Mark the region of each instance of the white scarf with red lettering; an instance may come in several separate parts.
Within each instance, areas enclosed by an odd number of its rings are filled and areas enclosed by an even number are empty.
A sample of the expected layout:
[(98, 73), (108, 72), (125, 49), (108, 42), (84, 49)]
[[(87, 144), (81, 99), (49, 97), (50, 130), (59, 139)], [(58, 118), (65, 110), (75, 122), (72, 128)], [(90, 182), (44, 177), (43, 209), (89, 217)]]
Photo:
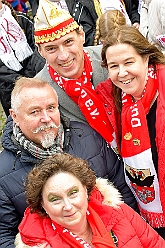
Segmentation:
[(97, 131), (110, 145), (115, 147), (114, 143), (115, 141), (114, 137), (113, 136), (113, 130), (102, 105), (95, 91), (91, 82), (92, 72), (92, 64), (90, 56), (88, 52), (84, 51), (84, 69), (83, 73), (81, 77), (77, 79), (70, 79), (62, 77), (49, 65), (48, 66), (48, 70), (52, 79), (65, 91), (67, 95), (71, 97), (71, 98), (80, 108), (80, 109), (91, 127)]
[(22, 68), (21, 62), (28, 57), (32, 55), (33, 52), (28, 43), (26, 37), (21, 28), (13, 16), (12, 16), (10, 8), (6, 5), (2, 3), (2, 9), (0, 12), (0, 58), (5, 65), (9, 68), (15, 71), (20, 71)]

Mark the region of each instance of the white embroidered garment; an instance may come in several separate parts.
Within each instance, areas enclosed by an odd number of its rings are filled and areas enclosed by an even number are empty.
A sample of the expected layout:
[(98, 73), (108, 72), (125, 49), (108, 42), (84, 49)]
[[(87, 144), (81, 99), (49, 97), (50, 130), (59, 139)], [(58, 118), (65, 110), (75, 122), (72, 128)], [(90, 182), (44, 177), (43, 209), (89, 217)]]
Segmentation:
[(21, 28), (13, 16), (12, 17), (11, 11), (9, 7), (3, 4), (2, 6), (2, 10), (0, 12), (0, 58), (5, 65), (9, 68), (15, 71), (18, 71), (22, 69), (22, 66), (20, 62), (21, 62), (28, 57), (32, 55), (33, 52), (28, 43), (26, 37)]
[(52, 2), (57, 6), (55, 7), (60, 7), (60, 8), (65, 10), (68, 11), (69, 11), (66, 3), (65, 0), (57, 0), (59, 1), (55, 0), (51, 0), (51, 2)]
[(123, 5), (120, 1), (121, 0), (100, 0), (100, 3), (102, 10), (103, 13), (108, 10), (117, 10), (121, 11), (124, 15), (125, 16), (127, 25), (131, 25), (131, 22), (127, 13), (124, 6)]

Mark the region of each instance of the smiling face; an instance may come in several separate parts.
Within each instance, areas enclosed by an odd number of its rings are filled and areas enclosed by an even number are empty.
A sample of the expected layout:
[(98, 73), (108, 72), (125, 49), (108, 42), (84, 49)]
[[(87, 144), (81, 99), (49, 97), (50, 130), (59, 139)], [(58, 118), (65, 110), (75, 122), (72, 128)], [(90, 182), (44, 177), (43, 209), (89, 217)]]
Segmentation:
[(59, 39), (49, 42), (42, 44), (40, 44), (39, 49), (40, 54), (44, 57), (51, 67), (60, 75), (67, 78), (79, 78), (82, 74), (84, 66), (83, 43), (84, 45), (84, 33), (82, 29), (79, 34), (75, 31), (69, 33)]
[[(25, 87), (21, 90), (20, 97), (20, 104), (17, 112), (11, 109), (10, 113), (14, 121), (21, 130), (27, 139), (32, 141), (40, 147), (44, 146), (46, 148), (54, 144), (54, 140), (58, 132), (59, 127), (60, 123), (60, 115), (58, 107), (58, 100), (56, 95), (54, 91), (50, 85), (46, 85), (39, 88), (33, 87)], [(42, 144), (46, 144), (45, 146)]]
[(125, 93), (130, 94), (134, 97), (135, 100), (138, 100), (142, 95), (143, 91), (145, 87), (148, 70), (148, 57), (141, 57), (131, 45), (127, 44), (119, 44), (108, 47), (106, 53), (107, 64), (108, 68), (109, 76), (112, 82), (118, 87), (122, 89)]
[(88, 204), (87, 199), (88, 197), (86, 187), (82, 185), (80, 181), (73, 175), (69, 173), (61, 172), (50, 177), (46, 182), (43, 188), (42, 195), (42, 205), (46, 212), (53, 221), (75, 233), (79, 230), (82, 230), (84, 226), (86, 226), (87, 221), (86, 220), (86, 213)]

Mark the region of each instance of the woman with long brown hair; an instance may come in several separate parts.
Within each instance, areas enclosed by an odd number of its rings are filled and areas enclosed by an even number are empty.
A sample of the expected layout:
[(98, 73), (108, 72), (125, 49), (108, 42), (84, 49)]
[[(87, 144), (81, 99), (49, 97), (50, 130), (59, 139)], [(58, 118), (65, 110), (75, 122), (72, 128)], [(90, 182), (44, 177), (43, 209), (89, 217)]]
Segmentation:
[(125, 173), (127, 182), (134, 194), (139, 204), (140, 212), (144, 219), (153, 227), (165, 238), (165, 200), (164, 196), (165, 190), (164, 186), (165, 170), (165, 161), (164, 157), (165, 149), (165, 137), (164, 133), (165, 125), (165, 99), (164, 95), (165, 89), (165, 58), (162, 52), (154, 45), (149, 43), (147, 39), (135, 28), (127, 26), (122, 26), (109, 33), (103, 44), (102, 55), (102, 65), (108, 69), (109, 75), (109, 79), (98, 86), (96, 91), (101, 100), (111, 124), (111, 131), (116, 139), (118, 146), (114, 148), (119, 151), (125, 163)]

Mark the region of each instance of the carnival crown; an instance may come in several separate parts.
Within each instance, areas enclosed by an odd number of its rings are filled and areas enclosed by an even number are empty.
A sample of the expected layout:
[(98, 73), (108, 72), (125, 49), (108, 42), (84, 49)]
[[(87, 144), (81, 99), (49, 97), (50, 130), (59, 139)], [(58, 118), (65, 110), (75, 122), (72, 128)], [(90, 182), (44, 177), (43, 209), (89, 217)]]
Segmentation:
[(38, 9), (34, 20), (34, 30), (35, 28), (34, 35), (36, 44), (44, 43), (58, 39), (63, 36), (78, 28), (79, 28), (79, 26), (75, 20), (72, 17), (69, 12), (58, 7), (54, 4), (48, 0), (40, 0), (39, 3)]

